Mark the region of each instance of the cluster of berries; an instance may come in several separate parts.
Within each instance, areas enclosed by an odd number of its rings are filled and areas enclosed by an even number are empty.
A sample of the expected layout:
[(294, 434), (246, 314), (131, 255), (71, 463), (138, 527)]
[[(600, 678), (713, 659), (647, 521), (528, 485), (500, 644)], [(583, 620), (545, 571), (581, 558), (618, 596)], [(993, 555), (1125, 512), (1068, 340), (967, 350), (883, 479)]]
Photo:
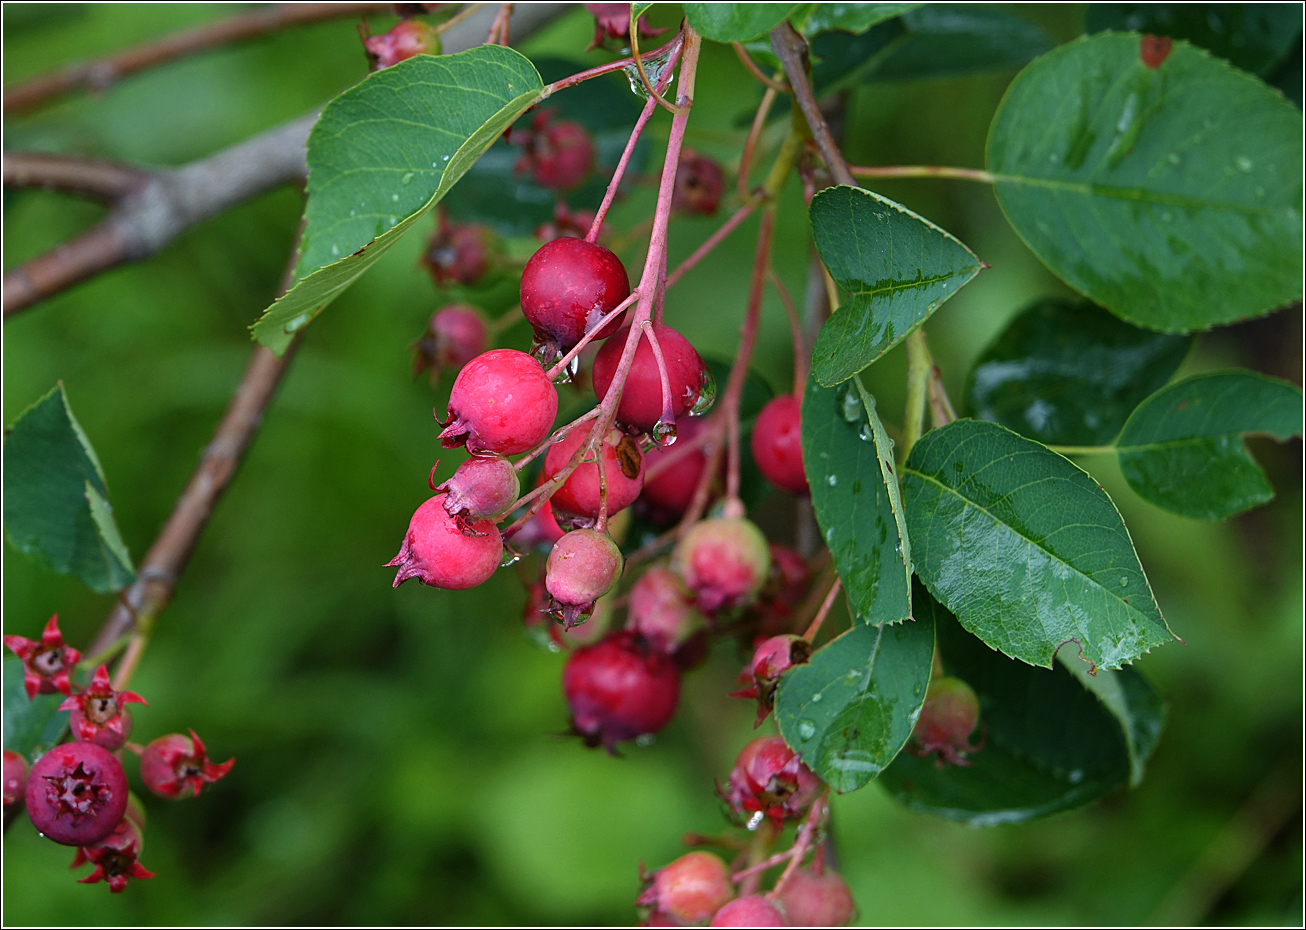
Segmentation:
[(4, 642), (23, 662), (25, 689), (29, 700), (40, 694), (62, 693), (67, 697), (58, 710), (68, 711), (72, 741), (55, 746), (39, 756), (29, 770), (24, 756), (7, 748), (3, 754), (3, 804), (7, 814), (23, 804), (36, 830), (56, 843), (79, 847), (71, 867), (93, 864), (95, 868), (82, 883), (106, 882), (112, 892), (123, 892), (130, 878), (145, 879), (155, 877), (139, 863), (145, 822), (144, 806), (130, 793), (121, 758), (124, 747), (140, 757), (140, 779), (151, 792), (170, 801), (197, 796), (204, 784), (215, 782), (230, 772), (235, 759), (217, 765), (208, 760), (205, 746), (195, 732), (162, 736), (143, 747), (128, 741), (133, 721), (125, 705), (145, 702), (138, 694), (113, 688), (106, 666), (100, 664), (87, 687), (75, 693), (70, 673), (81, 659), (80, 652), (65, 644), (55, 615), (48, 622), (39, 641), (5, 635)]

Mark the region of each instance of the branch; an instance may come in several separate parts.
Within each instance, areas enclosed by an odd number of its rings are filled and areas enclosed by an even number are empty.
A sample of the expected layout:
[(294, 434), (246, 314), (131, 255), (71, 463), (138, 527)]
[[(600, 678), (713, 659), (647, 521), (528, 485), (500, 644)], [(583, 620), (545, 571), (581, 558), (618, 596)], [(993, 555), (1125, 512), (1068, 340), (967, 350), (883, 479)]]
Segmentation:
[(807, 71), (807, 42), (787, 21), (771, 31), (772, 48), (780, 59), (795, 97), (812, 133), (824, 161), (837, 183), (852, 186), (857, 185), (819, 108)]
[(102, 201), (113, 202), (133, 193), (148, 181), (149, 173), (133, 167), (108, 161), (45, 153), (5, 151), (3, 155), (3, 186), (7, 188), (39, 188), (85, 195)]
[(72, 65), (55, 72), (11, 86), (4, 91), (3, 112), (7, 114), (49, 103), (58, 97), (75, 90), (103, 90), (119, 79), (139, 71), (198, 52), (250, 39), (285, 28), (326, 20), (389, 12), (393, 4), (376, 2), (355, 2), (351, 3), (288, 3), (243, 14), (176, 33), (99, 60)]

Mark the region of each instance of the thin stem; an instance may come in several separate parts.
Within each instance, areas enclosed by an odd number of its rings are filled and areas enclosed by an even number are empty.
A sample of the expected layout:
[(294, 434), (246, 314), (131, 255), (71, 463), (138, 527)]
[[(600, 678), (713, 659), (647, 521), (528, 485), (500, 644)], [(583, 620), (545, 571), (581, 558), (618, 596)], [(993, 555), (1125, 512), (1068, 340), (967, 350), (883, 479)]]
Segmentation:
[(757, 198), (752, 198), (740, 206), (731, 217), (673, 271), (666, 280), (666, 288), (670, 288), (705, 257), (745, 220), (756, 208), (760, 202)]
[(736, 363), (732, 368), (723, 400), (723, 414), (726, 419), (727, 441), (727, 464), (726, 497), (728, 505), (739, 500), (740, 449), (739, 410), (747, 367), (756, 340), (775, 220), (775, 207), (773, 202), (764, 207), (759, 228), (747, 308), (742, 326)]
[(871, 178), (910, 178), (933, 177), (966, 180), (990, 184), (995, 183), (1001, 176), (983, 170), (944, 166), (848, 166), (851, 173), (854, 177)]
[(768, 897), (778, 897), (786, 885), (799, 868), (820, 829), (821, 823), (829, 813), (828, 803), (829, 789), (827, 788), (812, 806), (807, 817), (799, 830), (794, 844), (790, 851), (791, 858), (783, 873), (776, 881)]
[(929, 403), (932, 427), (937, 428), (944, 426), (956, 420), (957, 416), (943, 384), (940, 370), (938, 366), (934, 365), (931, 370), (929, 382)]
[[(482, 3), (472, 3), (466, 5), (454, 15), (447, 20), (432, 28), (432, 32), (440, 35), (463, 20), (479, 11), (486, 4)], [(504, 5), (510, 7), (510, 3)], [(502, 15), (502, 9), (499, 14)]]
[(604, 315), (594, 326), (590, 328), (576, 345), (564, 355), (547, 371), (546, 375), (551, 381), (559, 376), (570, 362), (594, 340), (599, 332), (612, 320), (617, 318), (639, 299), (641, 292), (637, 289), (611, 311)]
[[(552, 83), (545, 86), (540, 96), (541, 101), (558, 91), (597, 77), (625, 69), (635, 63), (634, 57), (629, 57), (587, 69)], [(656, 57), (665, 54), (671, 54), (683, 44), (684, 36), (683, 32), (677, 34), (671, 41), (650, 54)]]
[(672, 396), (669, 377), (662, 349), (655, 333), (652, 322), (646, 320), (641, 326), (648, 340), (654, 356), (659, 375), (661, 393), (662, 407), (659, 423), (669, 423), (674, 424), (675, 417), (673, 411)]
[(790, 93), (790, 86), (784, 82), (768, 77), (758, 68), (740, 42), (732, 42), (731, 44), (738, 58), (752, 76), (771, 90), (780, 93)]
[(831, 609), (841, 588), (841, 579), (836, 575), (816, 615), (802, 635), (803, 639), (810, 643), (813, 642)]
[[(543, 442), (534, 449), (524, 455), (514, 463), (514, 467), (519, 473), (527, 465), (557, 442), (562, 440), (570, 430), (598, 416), (599, 408), (595, 407), (580, 416), (568, 424), (556, 430)], [(516, 502), (510, 510), (514, 510), (525, 503), (534, 496), (533, 492), (524, 496)]]
[(899, 462), (905, 461), (912, 448), (922, 433), (928, 387), (933, 364), (923, 330), (919, 328), (907, 336), (906, 342), (908, 363), (907, 378), (907, 397), (902, 440)]
[(809, 360), (809, 355), (805, 349), (803, 334), (796, 305), (788, 291), (772, 265), (767, 266), (768, 279), (779, 296), (785, 309), (790, 328), (794, 351), (794, 366), (793, 389), (794, 396), (801, 397), (807, 380)]
[(737, 193), (741, 199), (748, 197), (748, 176), (758, 140), (777, 95), (775, 90), (769, 88), (764, 94), (756, 112), (743, 148), (737, 173)]
[(47, 153), (6, 151), (3, 156), (3, 186), (7, 188), (39, 188), (84, 195), (106, 202), (114, 202), (136, 191), (148, 181), (150, 176), (147, 171), (108, 161)]
[(783, 22), (770, 32), (772, 47), (781, 61), (797, 102), (821, 154), (823, 160), (837, 183), (856, 187), (855, 180), (851, 174), (817, 102), (807, 71), (807, 42), (788, 22)]

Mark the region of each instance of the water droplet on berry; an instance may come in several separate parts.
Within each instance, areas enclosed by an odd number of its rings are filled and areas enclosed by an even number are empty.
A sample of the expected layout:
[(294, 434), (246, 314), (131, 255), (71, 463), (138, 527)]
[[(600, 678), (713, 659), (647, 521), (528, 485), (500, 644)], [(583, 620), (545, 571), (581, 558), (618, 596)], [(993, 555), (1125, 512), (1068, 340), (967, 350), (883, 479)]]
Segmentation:
[(804, 741), (808, 741), (814, 737), (816, 733), (816, 728), (814, 723), (809, 720), (801, 720), (798, 725), (797, 731), (800, 739)]
[(687, 412), (691, 416), (701, 416), (707, 413), (715, 402), (717, 394), (717, 387), (716, 382), (710, 371), (705, 368), (703, 379), (697, 399)]
[(654, 427), (651, 436), (652, 440), (657, 446), (664, 447), (668, 447), (675, 444), (677, 437), (677, 429), (674, 421), (660, 420)]

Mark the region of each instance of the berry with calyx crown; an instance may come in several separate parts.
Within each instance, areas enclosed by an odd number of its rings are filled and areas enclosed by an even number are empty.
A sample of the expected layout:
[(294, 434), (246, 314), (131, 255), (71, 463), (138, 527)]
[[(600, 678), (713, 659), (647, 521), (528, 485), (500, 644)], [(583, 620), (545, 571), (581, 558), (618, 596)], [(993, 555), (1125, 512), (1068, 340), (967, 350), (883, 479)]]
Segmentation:
[(673, 194), (672, 209), (683, 214), (694, 216), (709, 216), (716, 212), (725, 187), (725, 178), (720, 165), (712, 158), (687, 148), (682, 148), (678, 165)]
[(617, 631), (593, 646), (579, 648), (569, 656), (563, 675), (563, 689), (572, 717), (573, 728), (590, 747), (601, 745), (613, 752), (616, 743), (656, 732), (666, 725), (675, 713), (680, 693), (680, 672), (670, 658), (649, 646), (642, 638), (628, 631)]
[(824, 927), (846, 926), (856, 914), (855, 902), (846, 882), (838, 873), (828, 868), (820, 874), (808, 868), (801, 868), (794, 872), (783, 886), (777, 896), (787, 912), (791, 924), (795, 926)]
[(420, 54), (439, 55), (442, 50), (440, 38), (430, 25), (421, 20), (406, 19), (398, 23), (385, 33), (366, 37), (363, 42), (372, 70), (382, 70)]
[(769, 817), (778, 827), (784, 819), (799, 817), (820, 794), (825, 785), (801, 760), (779, 735), (759, 738), (747, 744), (738, 756), (727, 785), (720, 793), (734, 811), (742, 817), (759, 820), (764, 816)]
[(496, 233), (488, 226), (471, 223), (450, 223), (442, 213), (436, 230), (420, 260), (430, 273), (437, 287), (447, 287), (451, 285), (474, 285), (499, 263), (502, 246)]
[(783, 395), (773, 399), (765, 405), (755, 421), (750, 444), (754, 460), (762, 474), (774, 485), (796, 495), (811, 495), (803, 464), (801, 440), (801, 400), (793, 395)]
[(189, 730), (189, 735), (171, 734), (158, 738), (147, 745), (141, 755), (140, 774), (147, 788), (156, 795), (171, 800), (179, 800), (198, 796), (203, 785), (213, 783), (224, 777), (234, 765), (234, 757), (220, 764), (210, 762), (204, 745), (194, 730)]
[(142, 867), (139, 860), (143, 844), (141, 826), (128, 814), (122, 818), (112, 832), (99, 843), (79, 848), (70, 869), (75, 869), (89, 862), (96, 867), (88, 876), (77, 880), (81, 883), (91, 884), (106, 881), (112, 893), (120, 893), (125, 890), (130, 878), (141, 880), (153, 878), (156, 874)]
[(510, 510), (520, 494), (520, 481), (514, 465), (502, 455), (472, 455), (459, 466), (451, 477), (436, 487), (436, 491), (446, 493), (443, 506), (450, 515), (469, 522), (500, 519)]
[(731, 609), (751, 602), (766, 581), (770, 566), (770, 551), (765, 537), (755, 524), (743, 517), (707, 519), (695, 524), (678, 543), (672, 553), (672, 567), (695, 594), (698, 606), (706, 612)]
[[(606, 485), (607, 513), (611, 516), (630, 505), (640, 494), (643, 473), (642, 456), (636, 443), (616, 429), (610, 429), (600, 447), (604, 465), (603, 484), (600, 480), (599, 466), (596, 461), (582, 461), (550, 499), (556, 516), (561, 518), (595, 519), (599, 515), (602, 489)], [(544, 478), (548, 480), (560, 473), (583, 442), (588, 441), (590, 429), (586, 426), (572, 429), (546, 451), (543, 469)]]
[(545, 585), (552, 601), (552, 611), (568, 629), (586, 619), (593, 610), (595, 601), (610, 590), (621, 577), (623, 561), (619, 546), (607, 535), (591, 529), (577, 529), (566, 534), (555, 543), (548, 556)]
[(751, 686), (731, 694), (732, 697), (753, 698), (757, 700), (758, 711), (754, 726), (759, 727), (773, 709), (775, 692), (781, 677), (790, 667), (809, 662), (812, 650), (810, 643), (796, 635), (786, 634), (769, 638), (758, 645), (749, 666), (740, 675), (741, 682), (748, 682)]
[(463, 521), (450, 515), (444, 505), (445, 494), (438, 494), (423, 503), (414, 513), (398, 554), (385, 567), (398, 567), (393, 588), (414, 577), (427, 586), (456, 590), (476, 587), (489, 579), (500, 565), (503, 550), (501, 533), (492, 521)]
[(24, 795), (28, 774), (28, 767), (25, 758), (19, 753), (5, 749), (3, 753), (3, 809), (8, 811), (20, 802)]
[(33, 764), (25, 789), (25, 801), (29, 817), (39, 833), (63, 845), (86, 846), (95, 844), (107, 837), (122, 818), (128, 804), (128, 785), (121, 763), (107, 750), (91, 742), (72, 742), (55, 746)]
[(4, 645), (22, 660), (24, 671), (24, 686), (29, 700), (39, 693), (46, 694), (60, 693), (71, 695), (71, 687), (67, 672), (80, 661), (80, 652), (65, 644), (58, 626), (58, 615), (54, 614), (49, 620), (38, 642), (15, 635), (3, 636)]
[(969, 739), (979, 721), (980, 709), (978, 698), (972, 688), (959, 678), (945, 676), (932, 678), (927, 690), (925, 700), (912, 734), (915, 745), (912, 753), (923, 757), (937, 752), (936, 765), (941, 769), (948, 764), (960, 766), (971, 765), (965, 754), (977, 752), (983, 747), (983, 741), (978, 745), (971, 746)]
[(652, 908), (653, 913), (669, 918), (672, 924), (680, 926), (702, 924), (734, 897), (734, 889), (726, 864), (718, 857), (705, 851), (693, 851), (675, 860), (653, 874), (647, 886), (637, 899), (636, 904)]
[[(545, 243), (528, 260), (522, 274), (520, 293), (522, 312), (532, 327), (543, 352), (558, 358), (571, 349), (630, 295), (629, 278), (621, 260), (608, 249), (583, 239), (564, 236)], [(621, 325), (624, 313), (598, 328), (595, 338), (603, 338), (615, 332)]]
[[(617, 410), (618, 422), (637, 432), (651, 433), (662, 418), (663, 410), (661, 375), (653, 349), (645, 333), (642, 332)], [(709, 382), (708, 370), (697, 352), (684, 336), (667, 325), (655, 324), (653, 329), (664, 359), (671, 396), (671, 413), (673, 418), (679, 418), (697, 408)], [(605, 398), (616, 374), (629, 332), (629, 327), (624, 327), (607, 339), (596, 356), (593, 368), (594, 390), (601, 402)]]
[(460, 369), (478, 355), (484, 352), (488, 343), (488, 331), (484, 320), (479, 311), (469, 305), (453, 304), (438, 311), (431, 317), (426, 333), (415, 345), (414, 378), (429, 369), (433, 384), (442, 371), (448, 369)]
[(92, 742), (112, 752), (121, 747), (131, 732), (132, 718), (123, 706), (128, 703), (148, 703), (134, 692), (117, 691), (112, 687), (106, 665), (100, 664), (85, 692), (68, 697), (57, 709), (71, 711), (69, 723), (73, 737), (78, 740)]
[(713, 917), (709, 925), (713, 927), (783, 927), (791, 926), (782, 907), (778, 902), (761, 895), (750, 895), (733, 900), (722, 907)]
[(508, 141), (522, 147), (523, 152), (514, 169), (519, 172), (529, 172), (537, 185), (555, 190), (570, 190), (583, 184), (589, 177), (595, 165), (596, 151), (591, 135), (581, 123), (568, 119), (555, 120), (550, 109), (536, 111), (531, 119), (529, 129), (512, 129)]
[(470, 453), (487, 452), (508, 455), (526, 452), (547, 438), (556, 417), (558, 402), (557, 392), (538, 362), (526, 353), (510, 349), (495, 349), (477, 356), (460, 371), (453, 385), (440, 439), (446, 449), (465, 444)]

